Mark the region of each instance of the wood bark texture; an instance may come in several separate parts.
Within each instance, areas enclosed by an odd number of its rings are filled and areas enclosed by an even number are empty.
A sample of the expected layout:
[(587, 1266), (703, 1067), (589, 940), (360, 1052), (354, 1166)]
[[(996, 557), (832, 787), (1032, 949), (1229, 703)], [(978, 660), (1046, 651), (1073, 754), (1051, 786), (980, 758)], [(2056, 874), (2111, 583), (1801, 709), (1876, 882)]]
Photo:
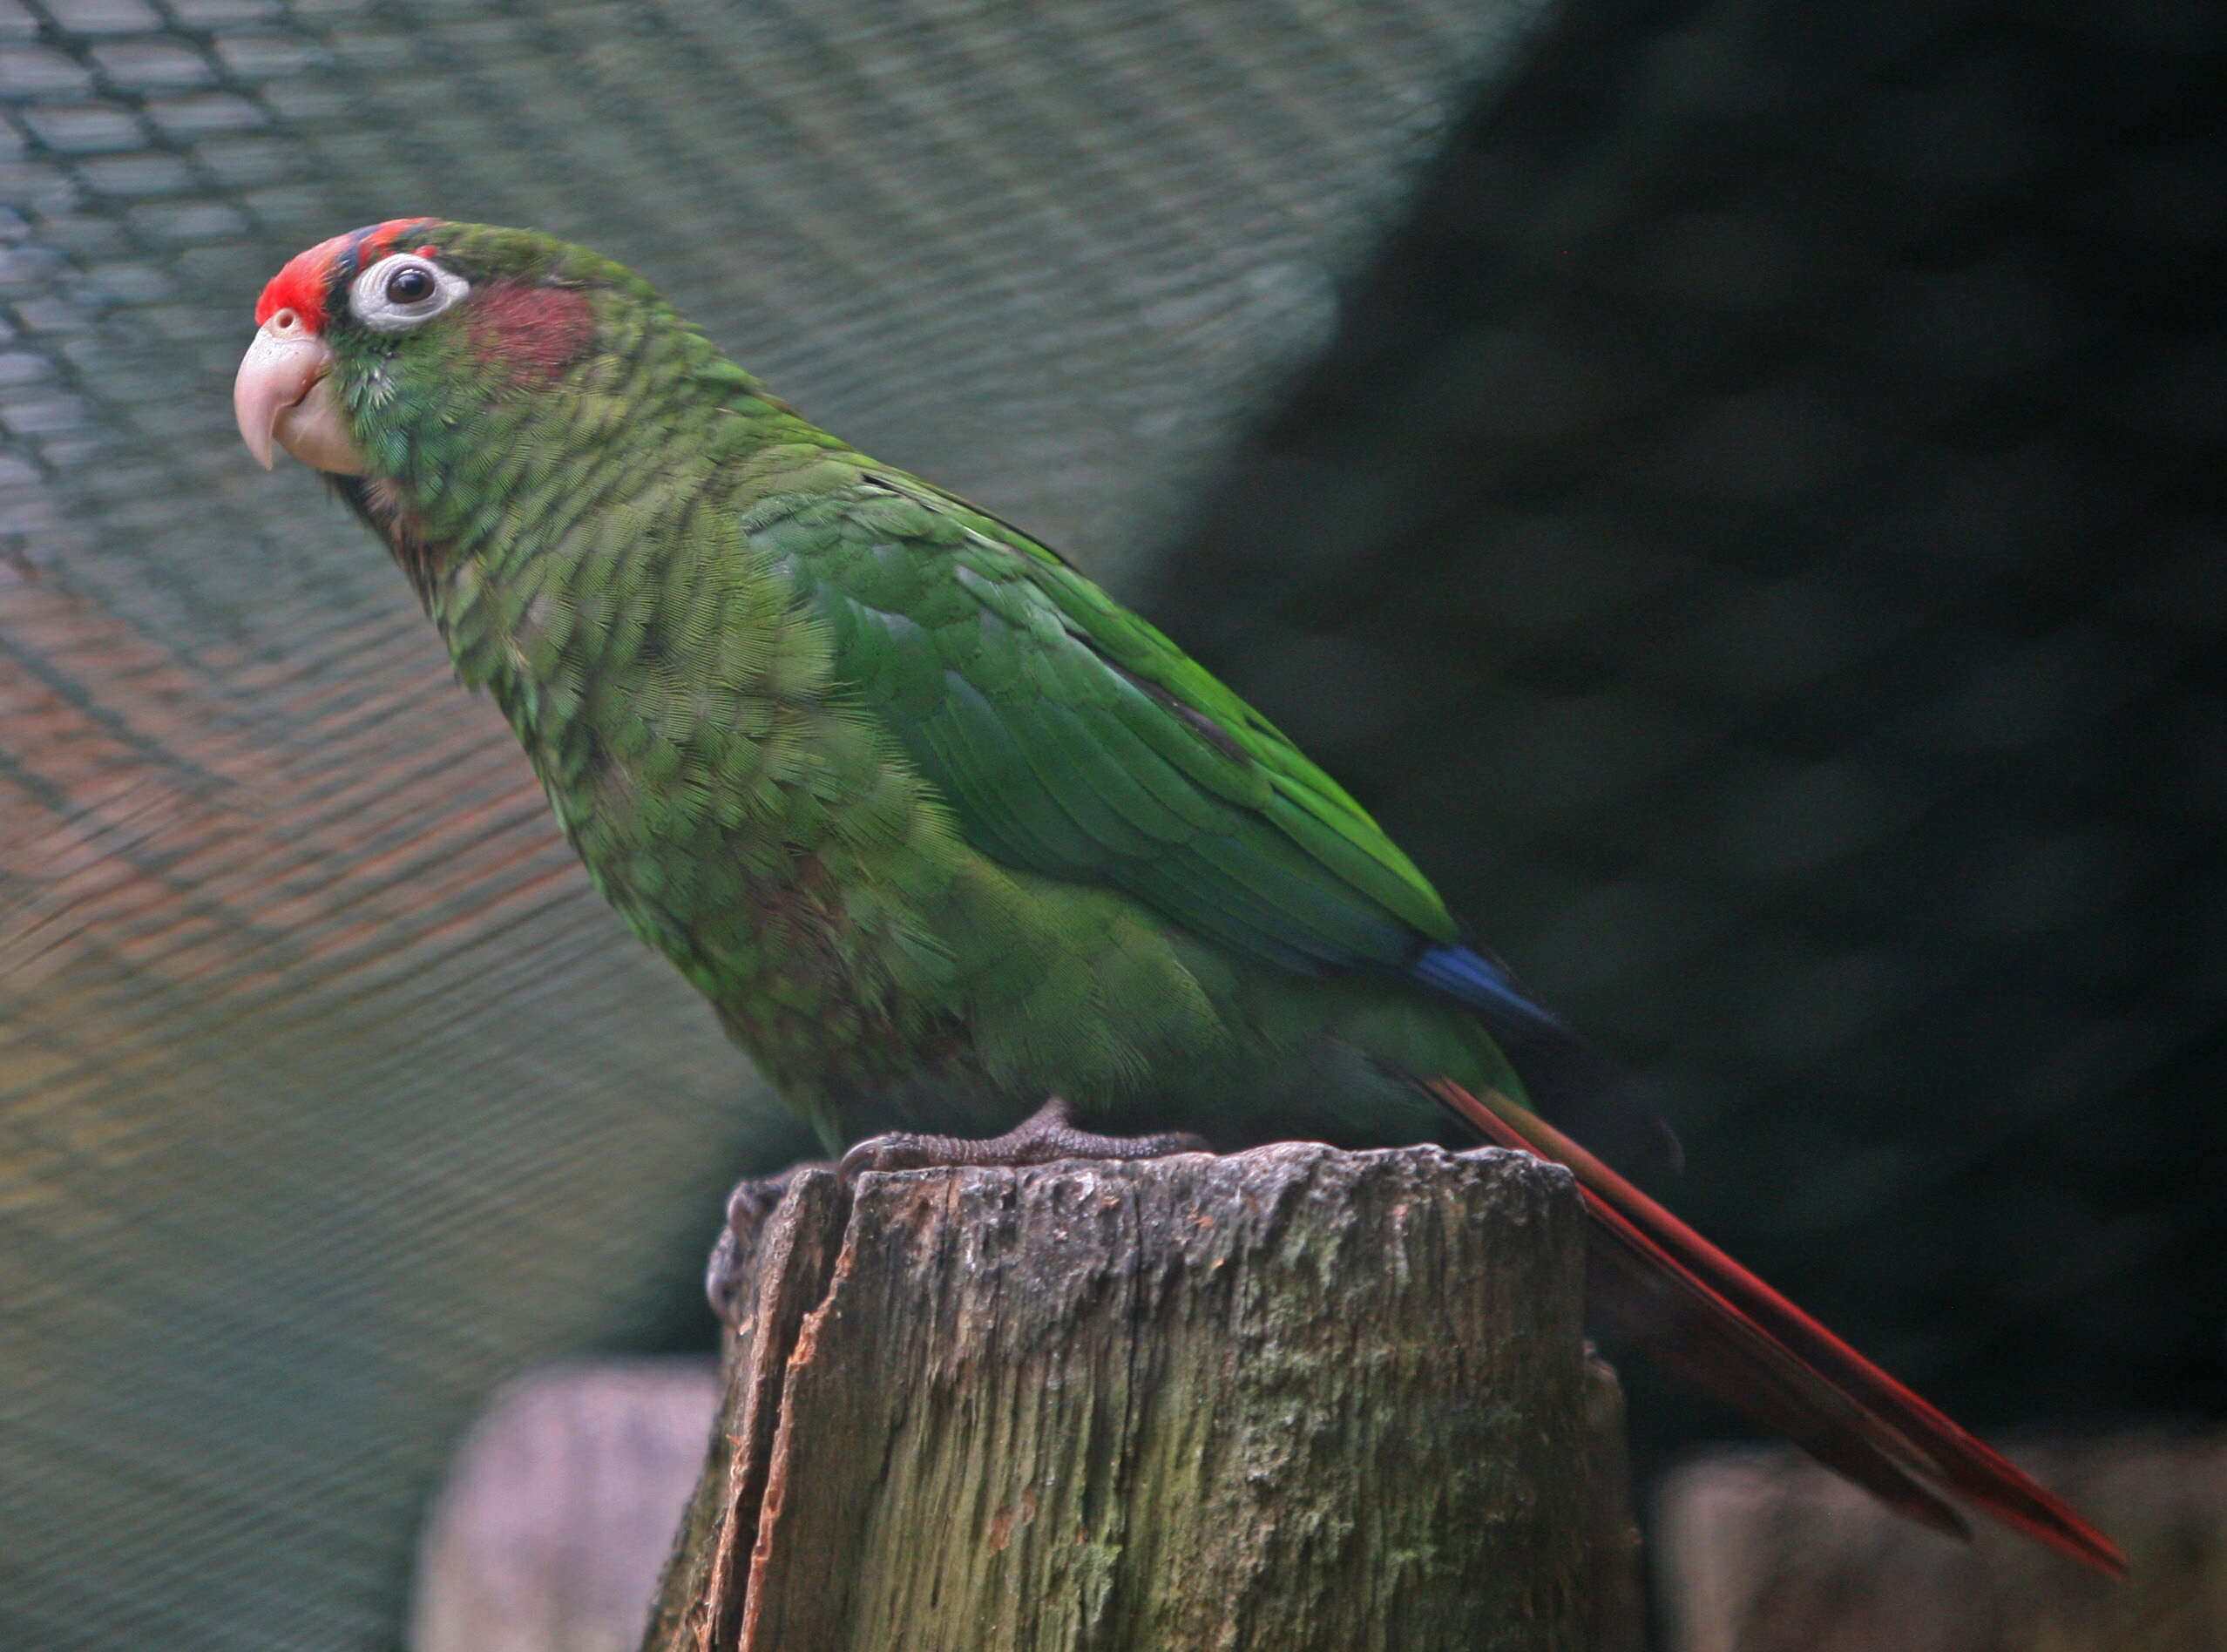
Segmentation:
[(1295, 1143), (1229, 1156), (868, 1175), (847, 1200), (827, 1172), (800, 1174), (758, 1237), (712, 1451), (660, 1592), (646, 1652), (1509, 1652), (1624, 1646), (1632, 1556), (1613, 1378), (1582, 1344), (1582, 1208), (1566, 1173), (1522, 1154), (1417, 1148), (1353, 1154)]

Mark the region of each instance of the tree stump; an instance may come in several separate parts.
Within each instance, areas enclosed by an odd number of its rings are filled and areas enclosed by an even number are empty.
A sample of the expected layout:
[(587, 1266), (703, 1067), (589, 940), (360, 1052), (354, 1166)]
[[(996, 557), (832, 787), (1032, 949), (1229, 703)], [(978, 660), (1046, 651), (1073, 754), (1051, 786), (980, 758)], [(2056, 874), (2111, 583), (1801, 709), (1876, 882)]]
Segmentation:
[(848, 1199), (828, 1172), (802, 1173), (759, 1236), (727, 1355), (722, 1414), (653, 1612), (646, 1652), (1180, 1652), (1183, 1649), (1426, 1652), (1635, 1647), (1634, 1564), (1613, 1379), (1581, 1342), (1582, 1208), (1565, 1172), (1522, 1154), (1419, 1148), (1351, 1154), (1295, 1143), (1228, 1156), (867, 1175)]

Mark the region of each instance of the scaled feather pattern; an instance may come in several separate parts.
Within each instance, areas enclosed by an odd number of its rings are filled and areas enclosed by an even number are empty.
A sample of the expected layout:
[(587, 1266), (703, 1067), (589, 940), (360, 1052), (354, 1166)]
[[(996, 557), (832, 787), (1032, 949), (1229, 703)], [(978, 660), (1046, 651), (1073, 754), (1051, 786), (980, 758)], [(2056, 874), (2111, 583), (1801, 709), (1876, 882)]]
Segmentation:
[(335, 238), (295, 257), (266, 288), (234, 401), (250, 447), (309, 454), (395, 555), (442, 634), (459, 675), (502, 708), (597, 888), (707, 997), (725, 1028), (834, 1150), (873, 1131), (996, 1134), (1057, 1096), (1093, 1132), (1199, 1131), (1223, 1148), (1301, 1135), (1358, 1147), (1448, 1138), (1450, 1123), (1571, 1165), (1594, 1214), (1595, 1306), (1678, 1369), (1763, 1418), (1916, 1519), (1957, 1526), (1937, 1487), (1996, 1513), (2084, 1564), (2115, 1571), (2117, 1553), (2077, 1515), (1716, 1251), (1533, 1110), (1583, 1129), (1648, 1109), (1631, 1087), (1463, 932), (1428, 881), (1337, 782), (1176, 646), (1022, 531), (814, 427), (720, 352), (634, 274), (592, 253), (529, 231), (402, 219)]

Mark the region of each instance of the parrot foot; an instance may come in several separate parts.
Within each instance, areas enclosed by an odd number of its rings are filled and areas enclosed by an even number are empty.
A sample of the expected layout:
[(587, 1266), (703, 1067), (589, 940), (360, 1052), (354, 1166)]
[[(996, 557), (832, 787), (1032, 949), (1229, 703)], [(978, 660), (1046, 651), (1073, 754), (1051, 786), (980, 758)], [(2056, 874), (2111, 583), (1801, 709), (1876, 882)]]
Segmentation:
[(1071, 1159), (1129, 1160), (1155, 1158), (1187, 1152), (1212, 1152), (1211, 1145), (1196, 1134), (1177, 1132), (1128, 1138), (1097, 1135), (1073, 1127), (1067, 1102), (1055, 1096), (1023, 1123), (1000, 1136), (976, 1140), (897, 1132), (869, 1138), (852, 1147), (842, 1160), (837, 1172), (846, 1188), (865, 1172), (965, 1166), (1019, 1167)]
[(775, 1175), (742, 1181), (734, 1187), (727, 1202), (726, 1217), (707, 1263), (705, 1283), (706, 1295), (714, 1313), (730, 1330), (736, 1329), (748, 1305), (737, 1299), (750, 1272), (750, 1263), (764, 1226), (797, 1175), (803, 1171), (831, 1168), (829, 1161), (803, 1161)]

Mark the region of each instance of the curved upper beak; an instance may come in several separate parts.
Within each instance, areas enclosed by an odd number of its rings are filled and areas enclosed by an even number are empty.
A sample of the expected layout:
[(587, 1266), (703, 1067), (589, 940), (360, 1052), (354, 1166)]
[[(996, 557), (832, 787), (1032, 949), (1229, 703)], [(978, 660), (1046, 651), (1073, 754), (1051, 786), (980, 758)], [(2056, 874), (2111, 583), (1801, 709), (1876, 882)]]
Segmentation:
[(361, 476), (369, 466), (326, 380), (334, 360), (327, 345), (291, 308), (281, 308), (263, 323), (242, 360), (235, 379), (234, 402), (240, 431), (248, 450), (267, 470), (272, 467), (274, 443), (304, 463), (326, 472)]

